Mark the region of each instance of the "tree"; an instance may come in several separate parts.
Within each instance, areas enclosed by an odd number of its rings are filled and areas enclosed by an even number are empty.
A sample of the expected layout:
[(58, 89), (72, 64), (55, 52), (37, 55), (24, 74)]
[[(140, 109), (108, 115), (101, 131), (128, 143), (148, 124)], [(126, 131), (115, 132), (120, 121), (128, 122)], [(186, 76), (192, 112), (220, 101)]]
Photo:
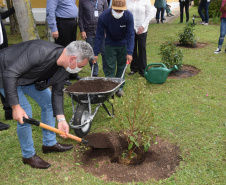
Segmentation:
[[(19, 27), (18, 22), (16, 18), (16, 16), (14, 13), (13, 15), (9, 17), (10, 23), (10, 28), (11, 34), (14, 34), (19, 33)], [(8, 9), (10, 9), (12, 6), (11, 0), (6, 0)]]
[(16, 16), (18, 21), (20, 32), (21, 32), (22, 40), (25, 41), (37, 39), (39, 39), (38, 30), (37, 30), (33, 14), (31, 5), (30, 0), (12, 0), (15, 10)]

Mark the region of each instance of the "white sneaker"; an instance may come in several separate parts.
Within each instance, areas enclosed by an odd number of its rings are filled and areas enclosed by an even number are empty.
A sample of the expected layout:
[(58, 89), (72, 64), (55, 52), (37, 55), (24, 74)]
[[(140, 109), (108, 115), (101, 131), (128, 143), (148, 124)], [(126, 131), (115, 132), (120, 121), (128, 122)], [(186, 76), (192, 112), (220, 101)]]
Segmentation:
[(208, 23), (204, 23), (203, 25), (208, 25)]
[(221, 53), (221, 51), (218, 47), (217, 50), (213, 53), (217, 54)]
[(199, 23), (203, 25), (206, 23), (204, 22)]

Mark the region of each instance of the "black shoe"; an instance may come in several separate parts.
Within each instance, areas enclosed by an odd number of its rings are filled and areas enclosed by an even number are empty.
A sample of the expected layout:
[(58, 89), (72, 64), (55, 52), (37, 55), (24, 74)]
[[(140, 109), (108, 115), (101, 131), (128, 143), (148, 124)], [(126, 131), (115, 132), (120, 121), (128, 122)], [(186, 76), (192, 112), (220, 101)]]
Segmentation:
[(55, 145), (48, 147), (43, 145), (42, 148), (43, 153), (60, 152), (64, 152), (72, 149), (73, 147), (73, 145), (65, 144), (56, 143)]
[(161, 21), (163, 23), (164, 23), (162, 19)]
[(10, 125), (6, 124), (0, 122), (0, 131), (9, 129)]
[(174, 16), (174, 15), (170, 13), (170, 16)]
[(72, 84), (69, 80), (66, 80), (64, 84), (68, 86)]
[(157, 20), (157, 24), (159, 24), (159, 20)]
[(166, 20), (164, 17), (163, 20)]
[(144, 77), (144, 73), (140, 73), (139, 72), (140, 76)]
[(131, 75), (133, 75), (137, 72), (132, 71), (128, 74)]

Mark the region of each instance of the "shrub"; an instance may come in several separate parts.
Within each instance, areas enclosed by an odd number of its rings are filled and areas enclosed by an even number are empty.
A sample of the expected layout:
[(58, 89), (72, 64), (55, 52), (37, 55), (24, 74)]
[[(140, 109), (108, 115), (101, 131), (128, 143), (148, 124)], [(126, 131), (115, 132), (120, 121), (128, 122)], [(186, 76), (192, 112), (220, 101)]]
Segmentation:
[(194, 6), (198, 6), (199, 4), (199, 0), (194, 0)]
[(222, 0), (212, 0), (210, 1), (209, 10), (209, 16), (210, 18), (219, 17), (221, 16), (220, 8), (221, 6)]
[(152, 131), (153, 118), (154, 118), (151, 105), (151, 101), (148, 105), (143, 103), (148, 99), (149, 93), (145, 90), (146, 86), (144, 85), (144, 81), (141, 82), (138, 82), (132, 86), (126, 88), (128, 92), (133, 92), (122, 98), (114, 99), (115, 115), (116, 115), (115, 119), (116, 121), (115, 126), (121, 130), (123, 130), (126, 136), (128, 144), (128, 150), (124, 154), (126, 153), (129, 160), (133, 157), (134, 151), (137, 148), (146, 153), (148, 149), (152, 140), (150, 134)]
[(161, 45), (160, 48), (160, 53), (162, 63), (166, 65), (167, 69), (168, 67), (169, 69), (174, 67), (174, 65), (177, 65), (178, 69), (180, 70), (182, 66), (183, 55), (181, 49), (180, 49), (174, 45), (174, 41), (169, 38), (166, 43)]
[(195, 45), (196, 47), (197, 40), (196, 42), (194, 31), (195, 30), (194, 27), (195, 25), (191, 23), (188, 23), (185, 27), (183, 31), (179, 33), (179, 43), (183, 45), (189, 45), (194, 47)]

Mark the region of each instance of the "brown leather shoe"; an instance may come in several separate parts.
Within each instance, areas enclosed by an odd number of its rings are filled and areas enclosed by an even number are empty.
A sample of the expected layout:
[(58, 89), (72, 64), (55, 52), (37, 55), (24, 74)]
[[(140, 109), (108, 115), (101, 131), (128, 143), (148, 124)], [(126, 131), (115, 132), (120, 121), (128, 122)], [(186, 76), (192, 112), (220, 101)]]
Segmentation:
[(37, 155), (36, 154), (31, 157), (29, 158), (23, 158), (23, 163), (26, 164), (27, 164), (34, 168), (45, 169), (49, 168), (51, 165), (47, 162), (43, 160)]
[(56, 144), (50, 147), (44, 146), (43, 144), (42, 149), (43, 153), (59, 152), (62, 152), (67, 151), (73, 148), (73, 145), (64, 144), (56, 143)]

